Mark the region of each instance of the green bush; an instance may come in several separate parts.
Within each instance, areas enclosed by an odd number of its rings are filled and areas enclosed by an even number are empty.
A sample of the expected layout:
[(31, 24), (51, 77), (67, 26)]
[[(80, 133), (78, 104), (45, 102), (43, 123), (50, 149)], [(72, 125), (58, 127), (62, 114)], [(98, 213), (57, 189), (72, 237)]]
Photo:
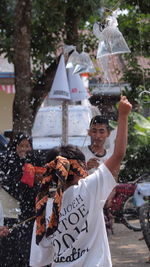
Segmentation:
[(150, 117), (146, 118), (140, 114), (135, 112), (132, 112), (129, 117), (129, 132), (128, 143), (127, 152), (120, 171), (119, 180), (121, 182), (133, 181), (141, 175), (145, 173), (150, 173)]

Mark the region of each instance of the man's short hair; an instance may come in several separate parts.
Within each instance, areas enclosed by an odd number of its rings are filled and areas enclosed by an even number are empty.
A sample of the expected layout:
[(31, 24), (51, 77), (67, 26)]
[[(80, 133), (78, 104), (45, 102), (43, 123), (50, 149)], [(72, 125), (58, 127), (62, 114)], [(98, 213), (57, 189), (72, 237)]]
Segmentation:
[(85, 162), (85, 157), (83, 153), (82, 153), (78, 147), (70, 144), (69, 144), (65, 146), (61, 146), (60, 151), (60, 155), (68, 159), (74, 159), (79, 160), (83, 162)]
[(65, 146), (55, 147), (49, 150), (49, 151), (46, 158), (46, 162), (49, 162), (53, 160), (58, 156), (60, 156), (64, 157), (68, 159), (74, 159), (79, 160), (83, 162), (85, 162), (85, 158), (84, 154), (80, 151), (78, 147), (70, 144), (69, 144)]
[(108, 130), (110, 131), (110, 128), (108, 119), (106, 117), (99, 115), (94, 116), (91, 120), (90, 125), (90, 129), (93, 125), (98, 124), (105, 124)]

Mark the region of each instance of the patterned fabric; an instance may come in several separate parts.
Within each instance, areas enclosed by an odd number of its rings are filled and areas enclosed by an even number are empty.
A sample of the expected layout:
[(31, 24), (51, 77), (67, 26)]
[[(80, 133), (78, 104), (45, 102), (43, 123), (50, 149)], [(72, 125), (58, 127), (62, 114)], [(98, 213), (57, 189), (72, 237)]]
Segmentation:
[[(47, 170), (43, 177), (41, 187), (36, 199), (36, 222), (37, 226), (36, 233), (36, 243), (39, 244), (43, 237), (45, 233), (47, 237), (52, 234), (57, 230), (59, 220), (59, 216), (61, 208), (62, 196), (65, 189), (65, 187), (67, 179), (73, 181), (76, 179), (78, 180), (87, 176), (87, 172), (85, 171), (85, 167), (83, 163), (79, 161), (71, 159), (67, 159), (63, 157), (59, 156), (54, 160), (47, 164), (46, 165)], [(52, 186), (52, 182), (55, 182), (57, 185), (57, 189), (54, 197), (52, 213), (49, 222), (47, 229), (46, 228), (45, 213), (46, 209), (46, 205), (48, 198), (50, 189)]]
[(45, 173), (46, 172), (46, 168), (44, 167), (39, 167), (33, 166), (33, 165), (29, 163), (25, 163), (23, 167), (23, 175), (21, 179), (21, 182), (28, 185), (29, 187), (33, 187), (34, 185), (35, 179), (35, 175), (41, 174), (41, 175)]

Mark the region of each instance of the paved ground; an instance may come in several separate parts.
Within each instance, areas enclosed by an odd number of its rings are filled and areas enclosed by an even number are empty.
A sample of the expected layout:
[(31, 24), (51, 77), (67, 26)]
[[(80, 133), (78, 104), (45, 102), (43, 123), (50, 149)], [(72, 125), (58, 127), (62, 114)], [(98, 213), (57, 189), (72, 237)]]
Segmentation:
[(146, 267), (150, 266), (150, 264), (145, 263), (145, 262), (149, 255), (149, 252), (144, 240), (140, 241), (138, 239), (142, 237), (142, 233), (140, 232), (135, 232), (126, 228), (124, 225), (115, 223), (114, 226), (114, 234), (115, 235), (109, 234), (109, 240), (111, 253), (112, 257), (113, 267)]

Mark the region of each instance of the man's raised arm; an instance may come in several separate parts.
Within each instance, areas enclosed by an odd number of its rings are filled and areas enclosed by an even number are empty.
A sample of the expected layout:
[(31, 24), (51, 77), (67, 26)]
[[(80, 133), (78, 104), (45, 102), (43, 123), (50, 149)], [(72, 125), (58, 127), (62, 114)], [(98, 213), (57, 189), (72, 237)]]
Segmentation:
[(119, 114), (118, 117), (118, 125), (117, 134), (116, 138), (114, 151), (112, 155), (109, 159), (105, 161), (105, 164), (107, 167), (111, 172), (114, 177), (117, 177), (120, 169), (120, 165), (123, 158), (125, 154), (126, 150), (128, 133), (128, 116), (132, 108), (132, 106), (125, 96), (121, 96), (118, 109)]

